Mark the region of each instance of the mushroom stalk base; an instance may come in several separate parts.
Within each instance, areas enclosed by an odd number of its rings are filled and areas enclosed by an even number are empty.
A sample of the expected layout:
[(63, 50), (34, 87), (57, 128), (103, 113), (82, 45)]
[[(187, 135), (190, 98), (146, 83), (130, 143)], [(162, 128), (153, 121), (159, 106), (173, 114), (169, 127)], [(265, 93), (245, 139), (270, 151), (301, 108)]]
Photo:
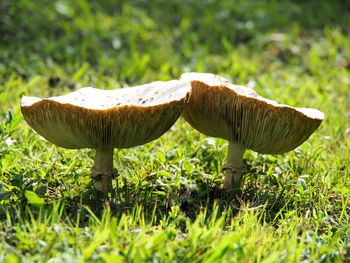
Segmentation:
[(106, 193), (110, 190), (111, 186), (112, 178), (116, 176), (116, 170), (113, 169), (113, 148), (108, 148), (110, 149), (96, 149), (96, 152), (94, 166), (91, 170), (91, 176), (93, 179), (95, 188), (100, 191)]
[(245, 167), (243, 161), (243, 155), (245, 151), (245, 148), (240, 145), (240, 144), (229, 142), (226, 166), (223, 169), (225, 175), (224, 182), (224, 189), (228, 191), (232, 190), (234, 185), (235, 189), (240, 187), (240, 180), (243, 173), (243, 171)]

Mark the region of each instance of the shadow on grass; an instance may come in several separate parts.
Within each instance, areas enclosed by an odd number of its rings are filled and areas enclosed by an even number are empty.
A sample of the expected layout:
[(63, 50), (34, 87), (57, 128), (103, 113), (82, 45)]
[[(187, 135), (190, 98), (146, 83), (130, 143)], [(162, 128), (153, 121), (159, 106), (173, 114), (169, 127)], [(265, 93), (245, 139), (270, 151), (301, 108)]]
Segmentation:
[(92, 185), (82, 193), (71, 198), (65, 198), (64, 202), (65, 208), (64, 214), (73, 221), (76, 221), (79, 215), (82, 227), (89, 220), (90, 214), (85, 211), (82, 216), (82, 208), (87, 208), (92, 211), (97, 218), (101, 219), (107, 205), (110, 208), (111, 214), (117, 218), (121, 217), (124, 213), (132, 213), (136, 207), (142, 207), (146, 222), (159, 223), (160, 220), (168, 216), (174, 206), (178, 207), (181, 214), (192, 221), (196, 220), (199, 214), (205, 211), (209, 217), (215, 207), (219, 208), (219, 215), (230, 211), (230, 217), (234, 217), (244, 208), (248, 207), (249, 210), (264, 210), (264, 221), (272, 222), (276, 220), (288, 201), (287, 191), (271, 183), (268, 187), (269, 191), (264, 187), (254, 181), (255, 175), (248, 175), (243, 182), (242, 189), (228, 192), (223, 190), (221, 186), (217, 185), (209, 185), (201, 181), (197, 182), (194, 186), (183, 185), (178, 189), (169, 189), (165, 190), (160, 186), (151, 187), (147, 186), (138, 187), (126, 183), (121, 187), (115, 188), (107, 195), (95, 190)]

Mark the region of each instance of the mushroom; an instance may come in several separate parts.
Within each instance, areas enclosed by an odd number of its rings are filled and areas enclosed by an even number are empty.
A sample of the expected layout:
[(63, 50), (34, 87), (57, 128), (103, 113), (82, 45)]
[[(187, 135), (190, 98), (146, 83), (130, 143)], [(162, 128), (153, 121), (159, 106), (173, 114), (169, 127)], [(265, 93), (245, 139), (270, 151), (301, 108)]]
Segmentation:
[(274, 101), (266, 99), (260, 96), (252, 89), (232, 84), (227, 80), (216, 75), (205, 73), (184, 73), (181, 77), (182, 80), (191, 81), (192, 91), (190, 99), (182, 114), (183, 116), (190, 125), (205, 135), (226, 139), (229, 143), (228, 148), (227, 163), (223, 170), (225, 174), (224, 185), (224, 189), (230, 190), (234, 187), (238, 188), (243, 171), (245, 167), (242, 158), (246, 149), (250, 149), (259, 153), (278, 154), (284, 153), (292, 150), (304, 142), (319, 126), (324, 118), (324, 114), (318, 110), (310, 108), (297, 108), (280, 104)]
[(96, 150), (94, 165), (91, 172), (95, 187), (102, 192), (108, 192), (112, 178), (117, 173), (113, 168), (113, 154), (114, 148), (127, 148), (144, 144), (156, 139), (165, 133), (177, 120), (189, 98), (190, 92), (190, 85), (188, 81), (173, 80), (166, 82), (159, 81), (135, 87), (111, 90), (102, 90), (89, 87), (81, 89), (63, 96), (44, 98), (28, 97), (24, 96), (21, 100), (21, 110), (26, 121), (34, 130), (50, 142), (58, 146), (70, 149), (91, 148)]

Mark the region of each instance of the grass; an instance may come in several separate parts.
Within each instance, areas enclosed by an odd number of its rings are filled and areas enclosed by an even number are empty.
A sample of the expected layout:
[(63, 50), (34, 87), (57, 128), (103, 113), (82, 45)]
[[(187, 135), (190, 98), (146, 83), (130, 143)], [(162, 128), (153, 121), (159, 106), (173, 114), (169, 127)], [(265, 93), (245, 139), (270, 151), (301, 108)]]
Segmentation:
[[(143, 1), (43, 1), (4, 1), (0, 5), (0, 262), (76, 262), (158, 261), (163, 262), (233, 262), (342, 262), (350, 260), (350, 95), (350, 33), (348, 27), (350, 5), (348, 1), (208, 1), (201, 3), (195, 1), (153, 1), (151, 5)], [(41, 138), (26, 124), (20, 112), (19, 102), (21, 95), (50, 96), (66, 93), (83, 86), (111, 89), (153, 81), (177, 78), (184, 71), (197, 71), (217, 73), (239, 84), (251, 86), (261, 95), (293, 106), (314, 107), (324, 112), (326, 117), (319, 129), (300, 147), (283, 155), (262, 155), (251, 152), (244, 154), (248, 170), (242, 182), (242, 195), (236, 196), (223, 193), (221, 167), (225, 160), (227, 143), (221, 139), (209, 138), (197, 132), (181, 119), (160, 139), (142, 146), (114, 151), (114, 163), (121, 175), (114, 184), (114, 189), (105, 201), (94, 191), (89, 174), (93, 154), (91, 150), (68, 150), (54, 146)]]

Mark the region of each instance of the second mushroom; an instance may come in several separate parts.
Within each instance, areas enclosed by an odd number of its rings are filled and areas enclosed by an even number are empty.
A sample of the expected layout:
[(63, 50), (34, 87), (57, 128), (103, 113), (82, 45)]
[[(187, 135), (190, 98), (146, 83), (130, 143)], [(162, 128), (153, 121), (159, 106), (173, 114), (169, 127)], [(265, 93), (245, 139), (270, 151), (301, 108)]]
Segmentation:
[(188, 104), (182, 114), (188, 123), (197, 130), (209, 136), (222, 138), (229, 141), (227, 159), (227, 163), (223, 170), (225, 174), (224, 187), (227, 191), (239, 187), (239, 183), (244, 169), (243, 154), (247, 148), (260, 153), (279, 154), (290, 151), (304, 142), (319, 126), (324, 118), (324, 114), (316, 109), (308, 108), (297, 108), (279, 104), (275, 102), (264, 98), (260, 96), (252, 89), (232, 84), (225, 79), (216, 75), (205, 73), (186, 73), (181, 76), (182, 80), (191, 81), (192, 89), (192, 94)]

